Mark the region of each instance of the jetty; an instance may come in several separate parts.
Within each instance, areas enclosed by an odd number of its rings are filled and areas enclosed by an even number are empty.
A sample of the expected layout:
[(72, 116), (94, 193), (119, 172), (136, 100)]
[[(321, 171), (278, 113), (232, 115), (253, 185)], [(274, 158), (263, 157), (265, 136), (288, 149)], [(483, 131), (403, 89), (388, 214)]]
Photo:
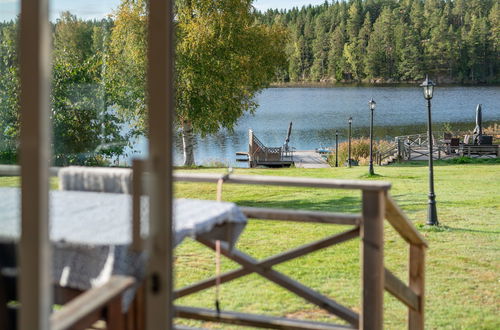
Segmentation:
[(304, 150), (300, 151), (288, 146), (289, 134), (282, 147), (269, 147), (264, 145), (257, 137), (252, 130), (249, 130), (249, 147), (248, 152), (237, 152), (236, 155), (238, 161), (248, 161), (251, 168), (260, 166), (273, 167), (288, 167), (293, 166), (301, 168), (327, 168), (329, 166), (325, 158), (320, 154), (313, 150)]
[(327, 161), (325, 157), (321, 154), (314, 150), (304, 150), (300, 151), (294, 151), (294, 166), (300, 168), (329, 168), (330, 166)]

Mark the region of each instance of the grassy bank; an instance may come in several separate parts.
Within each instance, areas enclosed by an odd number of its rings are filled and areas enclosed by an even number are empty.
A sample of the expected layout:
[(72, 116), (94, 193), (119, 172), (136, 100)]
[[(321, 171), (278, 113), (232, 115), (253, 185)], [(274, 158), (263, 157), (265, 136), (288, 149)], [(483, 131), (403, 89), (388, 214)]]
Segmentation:
[[(427, 239), (430, 246), (427, 257), (426, 299), (426, 324), (428, 329), (496, 329), (500, 328), (500, 277), (500, 228), (499, 224), (500, 216), (500, 164), (448, 164), (439, 162), (435, 168), (435, 181), (440, 228), (425, 227), (428, 184), (428, 170), (421, 162), (403, 166), (375, 167), (378, 176), (367, 179), (390, 181), (393, 186), (390, 193)], [(306, 257), (279, 265), (276, 269), (356, 310), (359, 305), (359, 239), (320, 251)], [(337, 322), (339, 321), (254, 274), (222, 285), (221, 302), (222, 309), (263, 313)], [(347, 191), (225, 185), (223, 196), (226, 200), (249, 206), (283, 207), (348, 212), (358, 212), (360, 208), (360, 193)], [(251, 220), (238, 243), (239, 248), (259, 259), (342, 230), (338, 226), (256, 221)], [(177, 287), (214, 274), (214, 255), (197, 243), (188, 240), (176, 249)], [(325, 178), (366, 179), (366, 166), (349, 169), (236, 169), (234, 173)], [(407, 246), (392, 229), (386, 226), (385, 235), (385, 262), (387, 267), (402, 278), (407, 278)], [(406, 321), (406, 311), (403, 305), (387, 294), (385, 304), (385, 329), (403, 329)], [(176, 197), (215, 199), (215, 184), (176, 184)], [(190, 298), (183, 299), (178, 303), (213, 308), (214, 290), (210, 289)], [(15, 178), (0, 178), (0, 185), (17, 185)], [(233, 263), (224, 259), (222, 267), (226, 270), (236, 267)], [(224, 172), (219, 169), (198, 169), (191, 171)], [(216, 325), (202, 324), (207, 327)]]

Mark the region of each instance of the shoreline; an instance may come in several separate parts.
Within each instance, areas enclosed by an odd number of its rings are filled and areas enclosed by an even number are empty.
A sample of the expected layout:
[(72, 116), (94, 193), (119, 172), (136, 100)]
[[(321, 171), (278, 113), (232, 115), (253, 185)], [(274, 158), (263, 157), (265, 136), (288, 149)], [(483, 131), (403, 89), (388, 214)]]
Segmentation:
[[(307, 81), (309, 82), (299, 82), (271, 83), (268, 88), (325, 88), (348, 87), (418, 87), (421, 83), (420, 81), (416, 82), (380, 82), (378, 83), (362, 82), (315, 82)], [(500, 83), (437, 83), (437, 85), (444, 87), (500, 87)]]

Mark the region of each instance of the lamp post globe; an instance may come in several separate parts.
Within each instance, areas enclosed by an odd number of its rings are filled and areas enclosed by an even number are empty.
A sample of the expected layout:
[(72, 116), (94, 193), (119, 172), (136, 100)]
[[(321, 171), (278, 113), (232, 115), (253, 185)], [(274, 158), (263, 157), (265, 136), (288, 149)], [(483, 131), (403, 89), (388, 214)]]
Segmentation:
[(368, 103), (371, 115), (370, 130), (370, 152), (369, 169), (369, 173), (370, 175), (374, 175), (373, 160), (373, 119), (374, 111), (376, 107), (376, 102), (375, 102), (372, 97), (371, 99)]
[(432, 128), (431, 105), (431, 100), (433, 96), (434, 88), (435, 84), (426, 76), (425, 81), (419, 86), (423, 88), (423, 97), (427, 100), (428, 120), (428, 142), (429, 160), (428, 164), (429, 168), (429, 178), (428, 211), (427, 225), (439, 225), (437, 214), (436, 201), (436, 196), (434, 190), (434, 183), (433, 160), (433, 145)]
[(352, 121), (352, 117), (349, 117), (348, 122), (349, 126), (348, 133), (348, 157), (347, 161), (348, 163), (348, 167), (351, 168), (351, 133)]

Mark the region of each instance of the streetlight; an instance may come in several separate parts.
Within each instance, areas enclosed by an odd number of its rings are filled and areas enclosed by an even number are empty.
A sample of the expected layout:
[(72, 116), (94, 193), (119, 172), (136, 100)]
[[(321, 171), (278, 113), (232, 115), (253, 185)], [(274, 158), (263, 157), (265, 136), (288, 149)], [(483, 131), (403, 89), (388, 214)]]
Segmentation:
[(369, 169), (369, 173), (370, 175), (374, 175), (373, 160), (373, 114), (376, 107), (376, 102), (375, 102), (372, 97), (371, 99), (368, 103), (371, 114), (370, 135), (370, 154)]
[(438, 221), (434, 189), (433, 161), (433, 148), (432, 131), (431, 108), (431, 100), (433, 96), (433, 91), (435, 84), (426, 76), (425, 81), (419, 86), (423, 87), (423, 93), (424, 97), (427, 101), (428, 109), (428, 129), (429, 163), (429, 187), (428, 214), (427, 225), (439, 225)]
[(335, 131), (336, 141), (335, 158), (335, 167), (338, 167), (338, 130)]
[(348, 133), (348, 167), (351, 168), (351, 131), (352, 121), (352, 117), (349, 117), (348, 122), (349, 126)]

